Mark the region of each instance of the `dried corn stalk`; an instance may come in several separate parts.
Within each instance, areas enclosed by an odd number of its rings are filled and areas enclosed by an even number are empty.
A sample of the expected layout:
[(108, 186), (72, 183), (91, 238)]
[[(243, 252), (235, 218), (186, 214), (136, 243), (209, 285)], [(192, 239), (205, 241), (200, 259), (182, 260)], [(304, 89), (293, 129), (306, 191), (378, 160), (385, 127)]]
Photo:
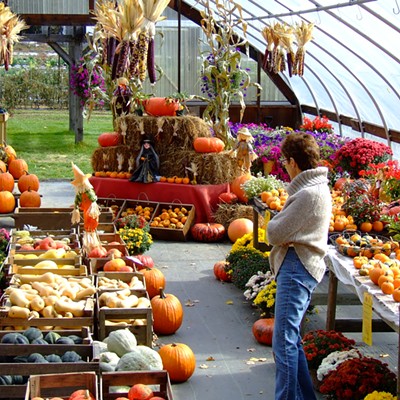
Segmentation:
[(15, 14), (2, 2), (0, 2), (0, 65), (4, 64), (6, 72), (13, 61), (13, 50), (14, 44), (18, 42), (21, 38), (20, 33), (23, 30), (28, 28), (29, 26)]
[(305, 47), (308, 42), (312, 40), (312, 34), (314, 26), (314, 23), (305, 23), (303, 20), (300, 26), (298, 23), (295, 28), (294, 32), (297, 42), (298, 47), (295, 56), (295, 60), (293, 66), (293, 74), (303, 77), (304, 69)]

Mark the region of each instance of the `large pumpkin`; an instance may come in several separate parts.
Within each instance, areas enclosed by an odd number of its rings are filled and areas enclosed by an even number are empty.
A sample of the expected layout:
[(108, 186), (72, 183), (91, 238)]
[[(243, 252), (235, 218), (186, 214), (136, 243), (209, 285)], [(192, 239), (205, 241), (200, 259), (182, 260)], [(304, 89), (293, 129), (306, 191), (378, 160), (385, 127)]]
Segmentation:
[(224, 150), (225, 146), (224, 142), (220, 139), (215, 137), (198, 137), (193, 141), (193, 145), (196, 152), (201, 153), (218, 153)]
[(238, 198), (241, 202), (247, 203), (248, 199), (242, 187), (243, 184), (249, 180), (253, 178), (251, 174), (245, 174), (238, 177), (231, 182), (230, 187), (231, 192), (233, 192)]
[(0, 214), (12, 213), (14, 211), (16, 202), (14, 197), (12, 193), (9, 191), (2, 190), (1, 192), (0, 190)]
[(183, 319), (183, 308), (179, 299), (172, 294), (166, 294), (163, 289), (160, 289), (160, 294), (155, 296), (151, 300), (151, 304), (153, 316), (153, 329), (156, 334), (161, 335), (169, 335), (174, 333), (181, 327)]
[(246, 218), (239, 218), (234, 220), (229, 224), (228, 229), (228, 236), (232, 243), (236, 242), (236, 240), (240, 238), (246, 234), (254, 232), (253, 231), (253, 222), (250, 220)]
[(169, 101), (163, 97), (154, 97), (143, 101), (144, 107), (146, 113), (151, 116), (176, 116), (176, 112), (178, 111), (180, 106), (179, 102), (173, 101)]
[(167, 344), (161, 347), (159, 351), (159, 354), (161, 357), (164, 369), (168, 371), (170, 378), (172, 382), (185, 382), (191, 377), (195, 370), (196, 365), (196, 361), (195, 356), (193, 352), (190, 347), (185, 344), (181, 343), (173, 343), (171, 344)]
[(255, 338), (259, 343), (268, 345), (272, 345), (273, 332), (274, 328), (274, 318), (263, 318), (258, 320), (253, 324), (252, 328), (252, 332)]
[(191, 229), (192, 236), (195, 241), (204, 242), (216, 242), (222, 240), (225, 236), (225, 232), (226, 232), (225, 228), (222, 224), (216, 223), (195, 223)]
[(41, 203), (41, 198), (39, 194), (35, 191), (30, 189), (21, 193), (19, 200), (19, 203), (20, 207), (31, 207), (35, 208), (40, 207)]
[(101, 147), (105, 147), (116, 146), (120, 144), (121, 142), (121, 135), (117, 132), (106, 132), (101, 134), (98, 138), (98, 142)]
[(227, 271), (229, 264), (227, 261), (223, 260), (224, 261), (219, 261), (214, 264), (213, 271), (216, 278), (217, 279), (224, 282), (231, 282), (232, 280), (232, 276)]
[(143, 273), (145, 279), (146, 289), (150, 298), (151, 299), (160, 293), (160, 288), (165, 289), (166, 280), (164, 275), (160, 269), (154, 268), (146, 268), (141, 270), (141, 273)]
[(12, 174), (15, 179), (19, 179), (20, 177), (28, 172), (28, 166), (25, 160), (23, 159), (13, 159), (9, 164), (9, 172)]
[(20, 193), (24, 192), (28, 190), (38, 191), (40, 186), (39, 179), (36, 174), (32, 174), (27, 173), (23, 175), (18, 179), (18, 183), (17, 185), (20, 192)]
[(0, 190), (3, 190), (11, 192), (13, 191), (15, 182), (14, 177), (8, 172), (0, 172)]

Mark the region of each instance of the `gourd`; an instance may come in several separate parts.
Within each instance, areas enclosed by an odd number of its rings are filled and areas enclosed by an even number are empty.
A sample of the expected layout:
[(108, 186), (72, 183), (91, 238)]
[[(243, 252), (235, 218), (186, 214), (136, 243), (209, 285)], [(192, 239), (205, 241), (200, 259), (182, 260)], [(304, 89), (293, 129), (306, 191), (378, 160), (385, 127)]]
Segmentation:
[(172, 101), (168, 102), (166, 98), (162, 97), (153, 97), (143, 101), (143, 105), (146, 113), (152, 116), (175, 116), (178, 109), (180, 105), (179, 102)]
[(45, 337), (44, 338), (47, 343), (51, 344), (55, 344), (57, 340), (62, 336), (56, 332), (50, 331), (45, 335)]
[(38, 353), (33, 353), (29, 355), (27, 361), (29, 363), (46, 363), (48, 362), (42, 354)]
[(183, 308), (181, 303), (177, 297), (172, 294), (165, 294), (162, 288), (160, 290), (160, 294), (151, 299), (151, 303), (153, 314), (153, 329), (156, 334), (162, 334), (167, 335), (175, 333), (182, 325), (183, 317)]
[(150, 299), (159, 294), (160, 287), (161, 288), (165, 289), (165, 286), (166, 282), (165, 277), (161, 270), (160, 270), (156, 268), (146, 268), (140, 271), (144, 274), (144, 276), (146, 285), (146, 289), (150, 298)]
[(12, 344), (29, 344), (29, 342), (28, 338), (21, 333), (13, 333), (9, 332), (11, 333), (7, 333), (2, 337), (1, 342), (1, 343)]
[(13, 375), (12, 378), (12, 384), (15, 385), (21, 385), (27, 382), (27, 378), (21, 375)]
[(28, 339), (31, 344), (34, 340), (43, 338), (43, 334), (41, 330), (37, 328), (33, 327), (30, 327), (23, 332), (23, 335), (28, 338)]
[(225, 147), (225, 146), (224, 142), (220, 139), (215, 137), (198, 137), (193, 141), (193, 145), (196, 152), (201, 153), (218, 153), (223, 151)]
[(25, 307), (15, 306), (11, 306), (8, 312), (8, 317), (13, 318), (19, 318), (24, 319), (29, 318), (30, 314), (30, 310), (29, 309)]
[(139, 255), (134, 256), (144, 265), (142, 265), (135, 263), (137, 269), (140, 270), (146, 267), (149, 268), (153, 268), (155, 264), (154, 265), (154, 261), (151, 256), (143, 254)]
[(133, 350), (137, 345), (137, 340), (134, 334), (128, 329), (120, 329), (113, 331), (108, 335), (107, 344), (107, 348), (109, 352), (114, 352), (120, 357), (129, 352)]
[(225, 228), (222, 224), (216, 223), (195, 223), (191, 229), (192, 236), (195, 241), (204, 242), (216, 242), (222, 240), (225, 236), (225, 232), (226, 232)]
[(62, 361), (61, 357), (59, 355), (55, 354), (51, 354), (49, 355), (45, 355), (44, 358), (50, 363), (61, 363)]
[(62, 362), (77, 362), (82, 361), (82, 357), (77, 353), (74, 351), (66, 351), (61, 357)]
[(115, 370), (117, 365), (120, 359), (120, 358), (116, 353), (112, 352), (104, 352), (99, 355), (99, 362), (100, 370), (106, 372), (116, 371)]
[(10, 375), (0, 375), (0, 385), (12, 385), (13, 381), (12, 380), (12, 376)]
[(224, 192), (220, 194), (218, 198), (221, 203), (229, 204), (233, 204), (237, 202), (238, 200), (238, 199), (237, 195), (231, 192)]
[(161, 358), (159, 354), (154, 350), (149, 347), (142, 345), (138, 345), (131, 351), (123, 355), (120, 359), (116, 367), (116, 371), (131, 371), (154, 370), (162, 370), (163, 366)]
[(149, 386), (145, 384), (138, 383), (134, 385), (133, 385), (128, 392), (128, 399), (131, 400), (139, 400), (137, 399), (149, 400), (153, 398), (154, 394), (152, 390)]
[(42, 338), (37, 338), (39, 339), (35, 339), (30, 343), (32, 344), (36, 344), (45, 345), (49, 344)]
[(81, 337), (77, 335), (69, 335), (68, 337), (73, 340), (74, 343), (77, 344), (82, 344), (83, 342), (83, 341), (82, 337)]
[(159, 351), (159, 354), (162, 360), (163, 368), (168, 371), (170, 378), (172, 382), (184, 382), (190, 378), (195, 371), (196, 363), (195, 355), (194, 354), (190, 347), (185, 344), (181, 343), (173, 343), (171, 344), (167, 344), (161, 347)]
[(56, 340), (55, 344), (65, 344), (74, 345), (75, 343), (72, 338), (66, 337), (61, 337)]
[(25, 160), (23, 159), (14, 159), (9, 163), (8, 167), (9, 171), (15, 179), (19, 179), (22, 175), (26, 174), (28, 170), (28, 166)]
[(214, 274), (216, 278), (217, 279), (224, 282), (231, 282), (232, 278), (231, 274), (228, 274), (227, 269), (229, 265), (228, 261), (223, 260), (215, 263), (213, 269)]

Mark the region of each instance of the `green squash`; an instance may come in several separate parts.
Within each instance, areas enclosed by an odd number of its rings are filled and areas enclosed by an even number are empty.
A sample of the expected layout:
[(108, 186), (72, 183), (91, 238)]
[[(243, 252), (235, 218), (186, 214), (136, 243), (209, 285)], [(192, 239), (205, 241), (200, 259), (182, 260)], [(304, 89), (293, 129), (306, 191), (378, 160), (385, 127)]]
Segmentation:
[(125, 354), (121, 357), (116, 367), (116, 371), (132, 371), (155, 370), (163, 370), (163, 365), (161, 357), (158, 352), (154, 350), (147, 346), (141, 345), (137, 345), (132, 351)]
[(120, 329), (110, 332), (107, 338), (107, 347), (109, 352), (116, 353), (120, 357), (129, 352), (137, 346), (137, 340), (134, 334), (128, 329)]
[(0, 375), (0, 385), (12, 385), (13, 382), (12, 377), (13, 376), (7, 375)]
[(33, 353), (29, 355), (27, 361), (29, 363), (46, 363), (48, 362), (44, 357), (42, 354), (38, 353)]
[(62, 362), (78, 362), (82, 361), (82, 357), (77, 353), (74, 351), (68, 351), (64, 353), (61, 358), (62, 360)]
[(10, 344), (29, 344), (29, 342), (28, 338), (21, 333), (11, 332), (7, 333), (1, 338), (1, 343)]
[(61, 357), (59, 355), (55, 354), (49, 354), (51, 355), (46, 355), (44, 356), (45, 360), (46, 360), (50, 363), (61, 363), (62, 361)]
[(23, 332), (23, 335), (28, 338), (28, 339), (31, 344), (34, 340), (43, 338), (43, 334), (41, 330), (37, 328), (33, 327), (30, 327)]
[(56, 340), (55, 344), (63, 344), (74, 345), (75, 343), (72, 339), (66, 336), (66, 337), (61, 336), (61, 337)]
[(45, 339), (47, 343), (51, 344), (55, 344), (57, 340), (58, 339), (62, 336), (61, 335), (55, 332), (51, 331), (47, 333), (44, 338)]
[(36, 339), (35, 339), (30, 343), (33, 344), (48, 345), (47, 341), (45, 340), (43, 339), (45, 338), (38, 338)]
[(13, 375), (12, 378), (12, 384), (15, 385), (23, 385), (25, 382), (25, 380), (23, 376), (21, 375)]
[(69, 335), (68, 337), (73, 340), (75, 344), (82, 344), (83, 342), (83, 341), (82, 337), (81, 337), (77, 335)]

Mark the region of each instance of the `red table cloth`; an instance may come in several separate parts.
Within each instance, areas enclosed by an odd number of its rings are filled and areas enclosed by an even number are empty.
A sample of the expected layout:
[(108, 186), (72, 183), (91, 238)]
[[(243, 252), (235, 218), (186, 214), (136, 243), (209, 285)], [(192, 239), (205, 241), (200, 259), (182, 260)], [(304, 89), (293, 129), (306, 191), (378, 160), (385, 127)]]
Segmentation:
[(192, 204), (195, 206), (195, 222), (213, 222), (213, 213), (217, 208), (218, 198), (221, 193), (228, 191), (229, 187), (229, 183), (217, 185), (188, 185), (159, 182), (153, 183), (142, 183), (132, 182), (122, 179), (91, 177), (90, 182), (93, 186), (97, 196), (103, 198), (137, 199), (158, 202)]

